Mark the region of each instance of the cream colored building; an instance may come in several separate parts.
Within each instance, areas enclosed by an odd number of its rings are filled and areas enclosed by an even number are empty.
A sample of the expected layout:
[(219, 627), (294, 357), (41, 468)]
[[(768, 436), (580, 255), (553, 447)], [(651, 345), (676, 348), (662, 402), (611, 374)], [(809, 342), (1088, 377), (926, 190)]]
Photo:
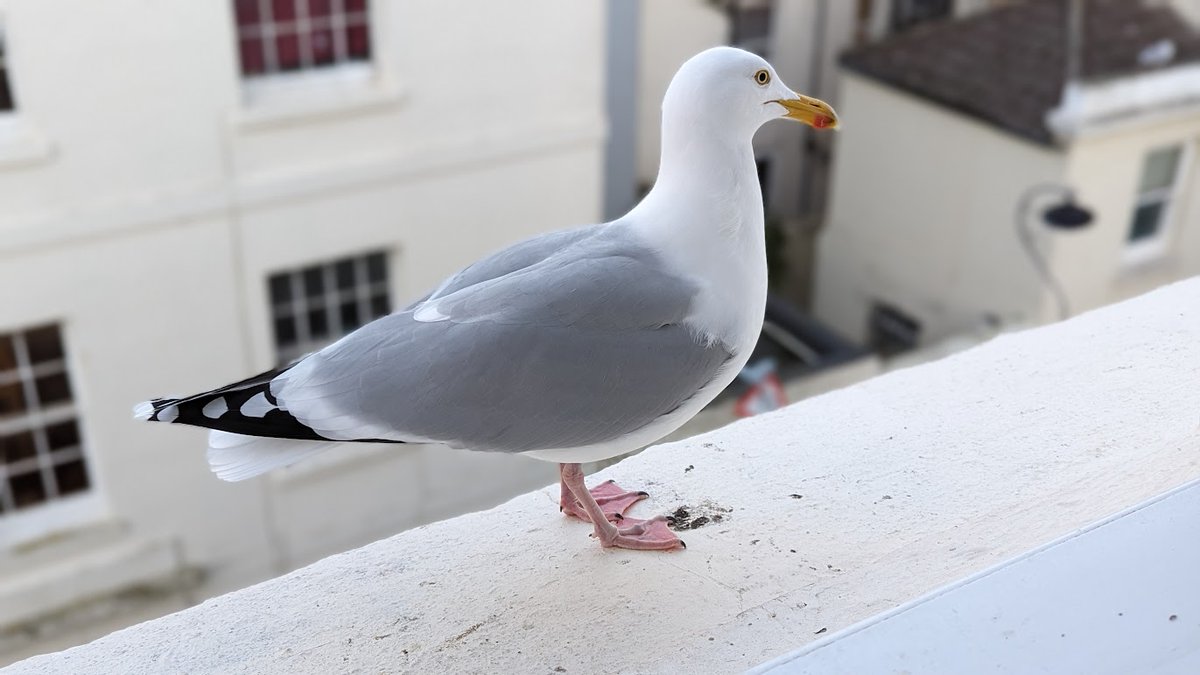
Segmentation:
[(334, 0), (330, 3), (135, 1), (92, 3), (0, 0), (0, 663), (40, 650), (59, 648), (422, 523), (487, 506), (556, 479), (554, 466), (519, 458), (412, 447), (358, 446), (264, 478), (234, 485), (216, 480), (205, 467), (203, 431), (131, 422), (130, 405), (151, 396), (203, 390), (255, 373), (405, 302), (479, 256), (529, 234), (599, 219), (604, 128), (602, 2), (465, 3)]
[(1044, 28), (1065, 25), (1061, 3), (1033, 0), (855, 50), (845, 59), (839, 105), (845, 129), (838, 139), (829, 221), (820, 241), (816, 280), (815, 315), (850, 336), (889, 350), (906, 341), (925, 344), (985, 326), (1043, 322), (1059, 316), (1053, 293), (1039, 282), (1033, 263), (1020, 246), (1015, 229), (1018, 204), (1042, 183), (1069, 187), (1095, 217), (1090, 226), (1074, 232), (1053, 232), (1037, 217), (1055, 198), (1036, 200), (1029, 216), (1037, 244), (1075, 313), (1141, 293), (1165, 282), (1200, 273), (1200, 205), (1193, 197), (1200, 185), (1193, 158), (1200, 131), (1200, 39), (1187, 11), (1177, 13), (1159, 3), (1086, 2), (1081, 71), (1071, 85), (1064, 87), (1064, 35)]

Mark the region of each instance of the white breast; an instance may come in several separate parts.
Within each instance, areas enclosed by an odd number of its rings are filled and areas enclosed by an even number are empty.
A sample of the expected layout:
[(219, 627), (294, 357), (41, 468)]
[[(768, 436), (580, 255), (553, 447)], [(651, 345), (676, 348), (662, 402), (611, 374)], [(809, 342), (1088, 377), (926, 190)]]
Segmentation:
[(690, 186), (691, 195), (658, 187), (626, 218), (645, 242), (660, 254), (672, 273), (681, 274), (695, 282), (700, 289), (686, 323), (708, 338), (722, 343), (732, 350), (734, 357), (719, 370), (714, 379), (674, 411), (624, 437), (593, 446), (523, 453), (536, 459), (558, 462), (590, 462), (620, 455), (652, 443), (682, 426), (733, 382), (749, 358), (761, 331), (767, 292), (765, 240), (761, 195), (751, 161), (737, 168), (735, 177), (725, 173), (715, 184)]

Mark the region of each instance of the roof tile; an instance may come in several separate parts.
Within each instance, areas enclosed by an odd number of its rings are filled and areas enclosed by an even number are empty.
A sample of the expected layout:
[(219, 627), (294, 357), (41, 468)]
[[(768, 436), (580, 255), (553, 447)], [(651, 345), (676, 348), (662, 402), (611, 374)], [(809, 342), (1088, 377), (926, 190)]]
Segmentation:
[[(1045, 124), (1045, 114), (1059, 104), (1065, 76), (1066, 0), (1026, 0), (966, 18), (921, 25), (885, 40), (848, 51), (841, 61), (848, 68), (982, 120), (1027, 139), (1050, 146), (1054, 139)], [(1097, 80), (1165, 68), (1200, 59), (1200, 33), (1171, 8), (1153, 0), (1086, 0), (1081, 77), (1085, 80)], [(1175, 57), (1164, 65), (1139, 64), (1139, 56), (1145, 48), (1166, 39), (1174, 43)]]

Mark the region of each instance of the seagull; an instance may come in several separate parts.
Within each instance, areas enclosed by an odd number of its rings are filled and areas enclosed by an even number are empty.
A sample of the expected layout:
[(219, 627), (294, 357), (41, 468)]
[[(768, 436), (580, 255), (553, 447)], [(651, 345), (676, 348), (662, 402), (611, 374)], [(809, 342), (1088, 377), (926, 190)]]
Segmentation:
[(775, 118), (793, 119), (818, 129), (837, 129), (838, 117), (827, 103), (789, 90), (766, 60), (738, 48), (720, 47), (701, 52), (681, 65), (663, 99), (660, 172), (654, 187), (628, 214), (614, 221), (548, 233), (516, 243), (457, 272), (421, 299), (283, 367), (200, 394), (147, 401), (134, 408), (135, 419), (208, 427), (208, 462), (218, 478), (237, 482), (298, 461), (338, 442), (430, 443), (473, 450), (521, 454), (560, 465), (561, 512), (592, 523), (594, 535), (605, 548), (668, 550), (685, 547), (660, 516), (643, 521), (624, 514), (648, 493), (626, 490), (611, 481), (588, 490), (581, 464), (621, 455), (650, 444), (682, 426), (731, 383), (748, 360), (762, 327), (767, 289), (763, 204), (751, 142), (758, 127)]

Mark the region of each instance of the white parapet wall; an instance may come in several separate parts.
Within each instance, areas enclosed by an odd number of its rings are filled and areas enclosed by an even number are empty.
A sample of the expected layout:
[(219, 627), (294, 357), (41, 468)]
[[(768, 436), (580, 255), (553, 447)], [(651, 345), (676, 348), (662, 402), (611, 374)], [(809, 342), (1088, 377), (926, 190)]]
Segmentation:
[(942, 361), (892, 373), (691, 439), (653, 448), (592, 476), (651, 491), (653, 497), (633, 509), (634, 517), (686, 508), (690, 520), (709, 518), (682, 534), (689, 548), (676, 554), (603, 550), (588, 536), (590, 526), (560, 516), (553, 487), (519, 497), (497, 508), (418, 528), (76, 648), (12, 665), (12, 673), (255, 672), (737, 672), (1023, 552), (1200, 476), (1200, 280), (1190, 280), (1058, 325), (1007, 335)]

